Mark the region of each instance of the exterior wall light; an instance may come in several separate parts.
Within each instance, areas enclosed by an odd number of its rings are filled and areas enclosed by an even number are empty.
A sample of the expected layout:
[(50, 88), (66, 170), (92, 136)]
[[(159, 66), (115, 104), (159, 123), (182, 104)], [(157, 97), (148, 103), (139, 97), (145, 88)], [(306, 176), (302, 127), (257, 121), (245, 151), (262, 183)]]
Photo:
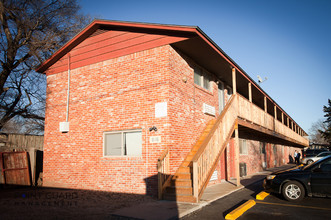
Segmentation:
[(155, 126), (151, 127), (150, 126), (149, 130), (151, 133), (154, 129), (155, 132), (157, 132), (157, 127)]

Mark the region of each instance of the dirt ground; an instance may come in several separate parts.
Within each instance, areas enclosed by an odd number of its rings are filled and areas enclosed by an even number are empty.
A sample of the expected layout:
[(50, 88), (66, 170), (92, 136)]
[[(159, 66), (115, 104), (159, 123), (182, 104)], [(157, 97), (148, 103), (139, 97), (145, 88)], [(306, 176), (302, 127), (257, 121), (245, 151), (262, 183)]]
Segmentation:
[(94, 191), (65, 189), (41, 188), (2, 188), (0, 191), (0, 219), (54, 219), (129, 219), (111, 214), (113, 212), (121, 208), (128, 207), (139, 204), (155, 201), (156, 199), (148, 196), (133, 194)]

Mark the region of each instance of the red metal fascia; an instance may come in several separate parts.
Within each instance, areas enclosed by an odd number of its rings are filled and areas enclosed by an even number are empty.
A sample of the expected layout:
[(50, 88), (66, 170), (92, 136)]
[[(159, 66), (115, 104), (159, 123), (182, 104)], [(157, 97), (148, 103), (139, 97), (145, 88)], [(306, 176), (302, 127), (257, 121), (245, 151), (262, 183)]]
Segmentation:
[(120, 26), (134, 28), (152, 29), (161, 30), (179, 31), (186, 32), (192, 32), (194, 33), (196, 29), (196, 27), (192, 26), (185, 26), (171, 25), (155, 24), (151, 23), (147, 23), (127, 22), (115, 21), (99, 20), (94, 21), (96, 22), (100, 25), (113, 26)]
[(100, 20), (95, 20), (85, 28), (56, 52), (48, 59), (38, 67), (37, 66), (36, 71), (41, 73), (45, 71), (66, 53), (67, 53), (75, 46), (85, 39), (90, 34), (101, 26), (106, 26), (111, 27), (109, 26), (119, 27), (119, 26), (131, 28), (153, 29), (158, 30), (164, 30), (175, 31), (188, 32), (195, 33), (195, 27), (183, 26), (179, 26), (163, 25), (157, 24), (137, 23), (112, 21)]

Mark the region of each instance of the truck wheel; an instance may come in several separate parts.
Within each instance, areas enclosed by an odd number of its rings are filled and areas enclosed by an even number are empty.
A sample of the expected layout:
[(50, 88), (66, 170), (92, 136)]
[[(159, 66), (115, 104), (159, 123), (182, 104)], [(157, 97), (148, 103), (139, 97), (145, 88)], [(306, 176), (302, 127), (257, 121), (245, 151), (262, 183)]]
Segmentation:
[(285, 199), (289, 201), (293, 201), (294, 202), (302, 200), (305, 194), (305, 191), (303, 185), (296, 181), (290, 181), (286, 183), (285, 183), (282, 189), (282, 193)]

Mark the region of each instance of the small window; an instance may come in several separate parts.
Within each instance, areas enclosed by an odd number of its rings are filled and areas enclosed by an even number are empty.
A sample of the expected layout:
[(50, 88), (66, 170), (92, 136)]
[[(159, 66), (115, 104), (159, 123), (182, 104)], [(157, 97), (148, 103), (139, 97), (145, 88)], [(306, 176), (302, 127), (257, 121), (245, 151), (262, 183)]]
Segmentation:
[(260, 154), (265, 154), (266, 152), (265, 143), (264, 142), (260, 142)]
[(135, 131), (129, 131), (109, 132), (105, 132), (104, 135), (104, 156), (141, 156), (142, 154), (142, 132), (138, 130)]
[(195, 84), (200, 86), (204, 88), (205, 89), (210, 91), (210, 81), (209, 77), (206, 72), (204, 72), (200, 67), (199, 69), (198, 67), (194, 69), (194, 82)]
[(206, 76), (208, 75), (204, 73), (203, 76), (203, 88), (207, 89), (205, 90), (210, 90), (210, 81), (208, 76)]
[(247, 155), (248, 153), (247, 144), (245, 139), (239, 139), (239, 146), (240, 154), (242, 154)]
[(202, 79), (202, 73), (200, 68), (195, 68), (194, 71), (194, 83), (197, 85), (201, 85)]

